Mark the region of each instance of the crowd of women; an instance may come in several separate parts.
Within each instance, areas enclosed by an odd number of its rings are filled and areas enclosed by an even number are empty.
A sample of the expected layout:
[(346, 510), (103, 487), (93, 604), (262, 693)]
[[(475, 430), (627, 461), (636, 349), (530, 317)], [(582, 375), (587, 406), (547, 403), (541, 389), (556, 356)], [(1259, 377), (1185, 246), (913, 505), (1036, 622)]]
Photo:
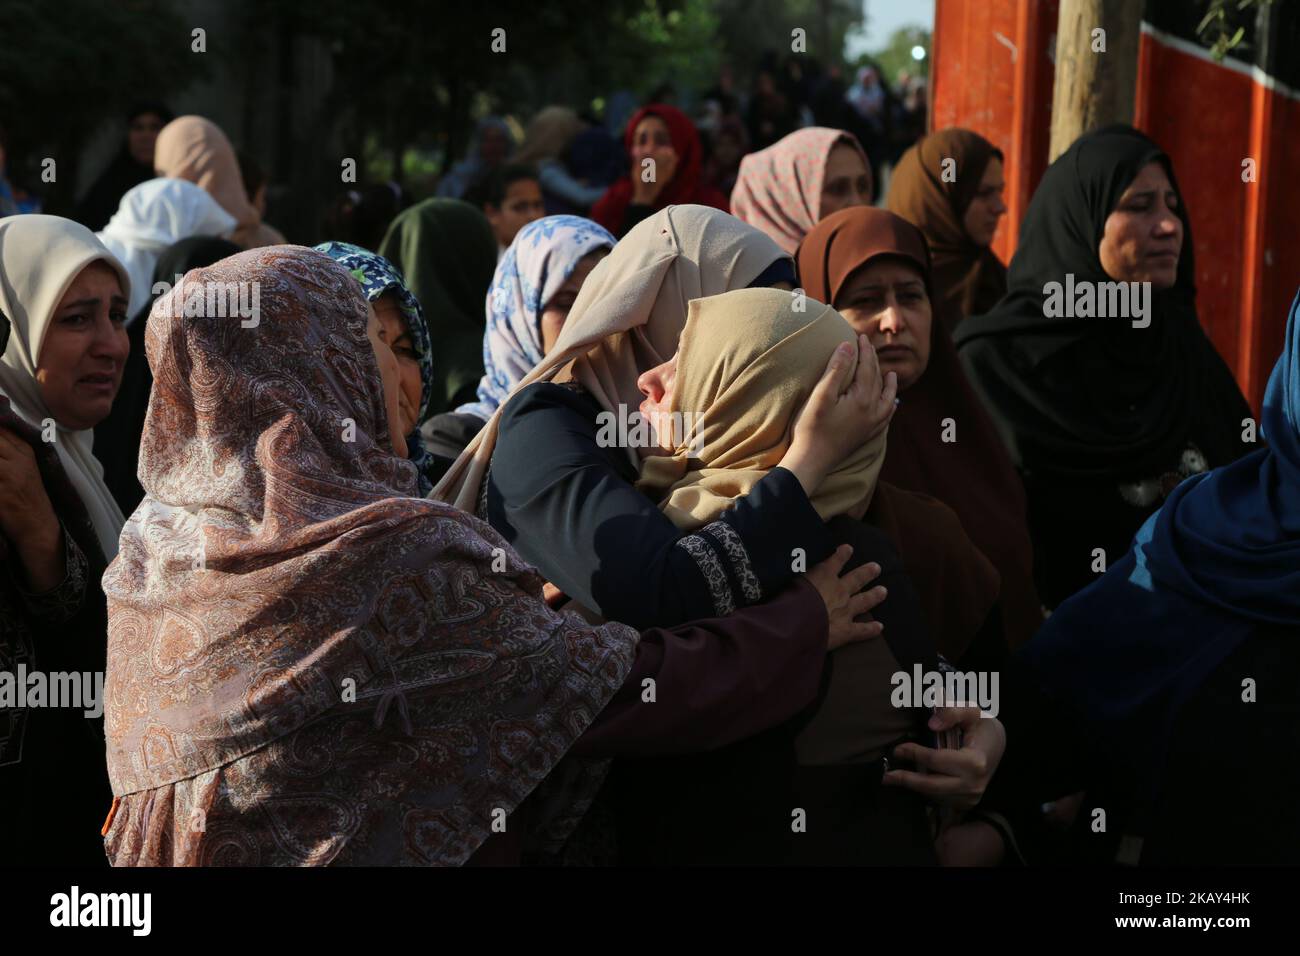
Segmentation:
[[(1300, 322), (1294, 305), (1258, 422), (1198, 321), (1190, 228), (1171, 158), (1139, 130), (1117, 125), (1085, 134), (1048, 168), (1022, 223), (1009, 269), (989, 248), (1003, 215), (1004, 154), (968, 129), (934, 131), (901, 156), (882, 204), (869, 160), (851, 131), (804, 127), (739, 160), (729, 195), (702, 179), (698, 134), (680, 110), (652, 102), (627, 123), (620, 176), (601, 190), (556, 166), (570, 118), (553, 108), (533, 123), (538, 182), (587, 211), (529, 217), (503, 237), (508, 190), (496, 189), (495, 220), (461, 199), (432, 198), (395, 213), (366, 240), (290, 246), (268, 223), (228, 138), (206, 118), (158, 116), (150, 175), (130, 185), (101, 229), (38, 213), (0, 218), (0, 673), (105, 674), (101, 721), (76, 709), (2, 700), (0, 849), (6, 862), (137, 865), (410, 864), (963, 864), (1296, 862), (1300, 819), (1287, 808), (1300, 782)], [(1056, 317), (1043, 307), (1047, 283), (1149, 282), (1152, 321)], [(900, 679), (922, 674), (976, 677), (994, 698), (900, 696)], [(253, 322), (204, 307), (212, 290), (256, 289)]]

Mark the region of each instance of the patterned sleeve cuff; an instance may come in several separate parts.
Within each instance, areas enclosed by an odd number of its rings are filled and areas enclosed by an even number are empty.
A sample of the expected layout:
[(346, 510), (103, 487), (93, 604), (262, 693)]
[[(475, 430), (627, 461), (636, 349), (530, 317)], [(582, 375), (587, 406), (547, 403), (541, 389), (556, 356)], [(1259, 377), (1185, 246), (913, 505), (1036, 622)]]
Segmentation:
[(88, 563), (83, 551), (61, 525), (62, 539), (64, 543), (66, 573), (63, 581), (53, 588), (38, 594), (33, 594), (25, 589), (16, 576), (15, 581), (16, 588), (23, 600), (30, 615), (47, 623), (56, 624), (69, 620), (78, 613), (84, 600), (89, 576)]
[(676, 541), (676, 546), (683, 548), (695, 562), (709, 589), (717, 616), (726, 616), (741, 606), (755, 604), (762, 600), (763, 594), (760, 582), (752, 566), (749, 555), (740, 536), (726, 522), (716, 521)]

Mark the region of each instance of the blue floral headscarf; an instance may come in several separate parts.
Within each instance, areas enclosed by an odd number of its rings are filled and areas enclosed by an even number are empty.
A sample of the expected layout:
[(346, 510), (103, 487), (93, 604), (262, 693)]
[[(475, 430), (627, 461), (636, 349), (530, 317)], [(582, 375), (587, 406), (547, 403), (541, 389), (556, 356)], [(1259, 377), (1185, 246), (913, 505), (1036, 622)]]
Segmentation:
[(570, 278), (582, 257), (601, 249), (612, 249), (617, 240), (611, 233), (591, 220), (569, 214), (544, 217), (522, 228), (498, 265), (486, 300), (486, 328), (483, 348), (484, 374), (477, 389), (478, 401), (460, 406), (456, 412), (473, 414), (487, 421), (515, 387), (543, 358), (540, 316), (546, 304)]
[(434, 458), (424, 447), (418, 427), (429, 417), (433, 393), (433, 367), (430, 335), (420, 303), (407, 287), (400, 273), (387, 258), (349, 243), (332, 241), (319, 244), (315, 248), (346, 267), (358, 281), (367, 299), (372, 303), (388, 292), (394, 293), (410, 334), (420, 371), (421, 397), (416, 428), (406, 438), (408, 457), (418, 468), (420, 493), (425, 496), (433, 488), (429, 475), (434, 466)]

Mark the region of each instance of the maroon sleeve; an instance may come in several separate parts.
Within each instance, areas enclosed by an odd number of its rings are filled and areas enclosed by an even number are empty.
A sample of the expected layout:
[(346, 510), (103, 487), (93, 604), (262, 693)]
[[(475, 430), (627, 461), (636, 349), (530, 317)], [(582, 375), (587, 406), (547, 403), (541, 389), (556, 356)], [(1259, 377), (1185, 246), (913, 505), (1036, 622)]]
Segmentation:
[[(642, 634), (631, 673), (614, 697), (573, 747), (570, 753), (590, 757), (641, 756), (703, 752), (739, 741), (787, 720), (811, 702), (817, 693), (825, 660), (829, 622), (825, 605), (815, 588), (803, 578), (772, 601), (742, 609), (726, 617), (697, 621), (669, 629), (649, 629)], [(647, 700), (646, 678), (653, 679), (654, 700)]]

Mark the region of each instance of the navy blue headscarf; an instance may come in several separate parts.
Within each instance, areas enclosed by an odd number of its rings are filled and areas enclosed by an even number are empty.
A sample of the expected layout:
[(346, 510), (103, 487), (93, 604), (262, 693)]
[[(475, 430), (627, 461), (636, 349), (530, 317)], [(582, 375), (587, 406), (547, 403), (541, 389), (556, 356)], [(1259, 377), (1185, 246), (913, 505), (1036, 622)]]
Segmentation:
[(1298, 294), (1289, 316), (1283, 352), (1272, 373), (1264, 399), (1262, 429), (1268, 445), (1232, 463), (1184, 480), (1137, 532), (1132, 549), (1100, 579), (1062, 604), (1020, 654), (1044, 691), (1078, 712), (1096, 741), (1125, 763), (1151, 787), (1179, 710), (1212, 673), (1247, 637), (1263, 627), (1300, 628), (1300, 298)]

